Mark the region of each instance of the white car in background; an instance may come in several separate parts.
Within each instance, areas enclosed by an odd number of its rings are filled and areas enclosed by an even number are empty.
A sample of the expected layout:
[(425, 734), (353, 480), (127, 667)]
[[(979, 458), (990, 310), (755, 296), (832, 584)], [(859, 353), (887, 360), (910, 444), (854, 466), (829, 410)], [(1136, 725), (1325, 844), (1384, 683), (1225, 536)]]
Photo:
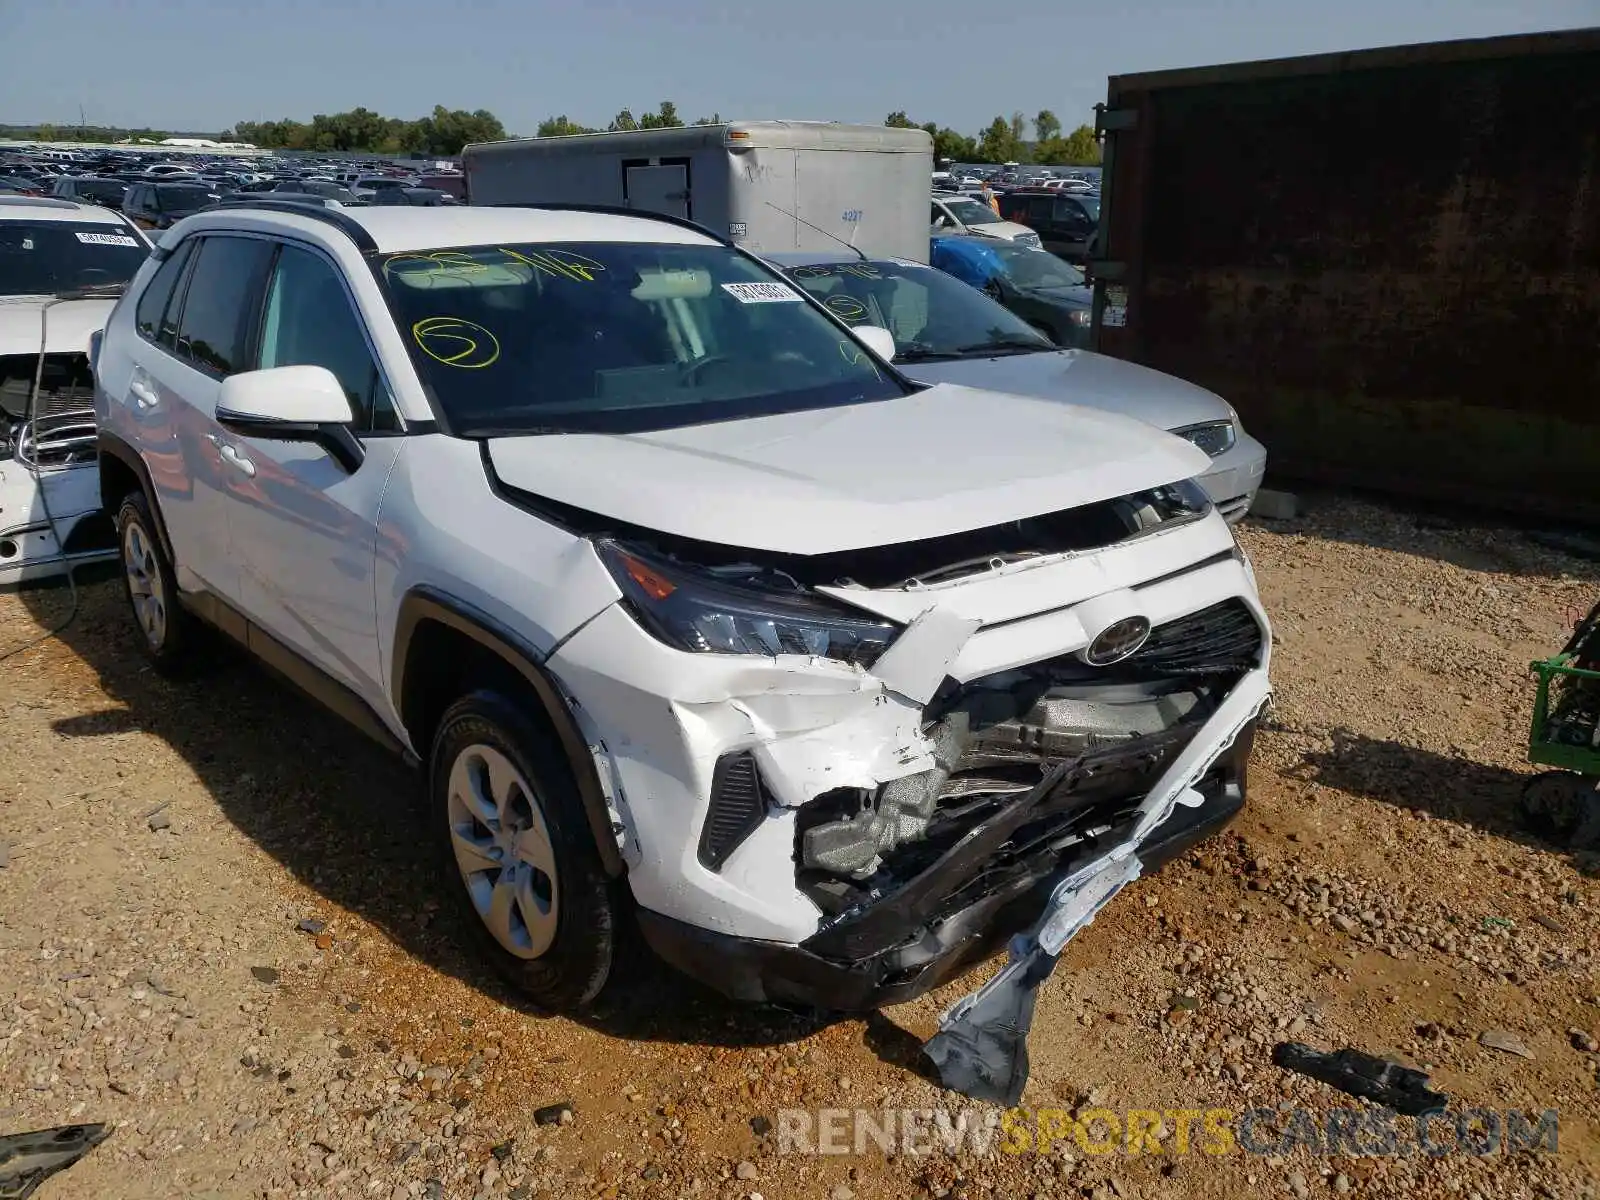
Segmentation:
[(1020, 223), (1004, 220), (983, 199), (957, 195), (935, 195), (932, 199), (931, 234), (966, 234), (1012, 241), (1027, 245), (1037, 246), (1041, 244), (1039, 234)]
[(112, 529), (100, 512), (96, 436), (89, 354), (91, 336), (102, 328), (123, 289), (149, 256), (150, 246), (144, 235), (116, 210), (54, 198), (0, 197), (0, 587), (58, 574), (73, 565), (116, 556)]

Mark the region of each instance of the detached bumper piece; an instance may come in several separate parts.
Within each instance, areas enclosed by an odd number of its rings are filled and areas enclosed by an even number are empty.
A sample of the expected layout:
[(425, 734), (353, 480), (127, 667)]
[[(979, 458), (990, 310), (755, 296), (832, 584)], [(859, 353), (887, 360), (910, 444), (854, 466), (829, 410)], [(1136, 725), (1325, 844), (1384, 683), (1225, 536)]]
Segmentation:
[[(1017, 934), (1034, 925), (1064, 882), (1127, 841), (1141, 819), (1140, 802), (1194, 734), (1184, 728), (1156, 752), (1149, 740), (1086, 754), (1053, 768), (1043, 781), (968, 828), (936, 859), (888, 895), (840, 914), (799, 947), (720, 934), (642, 909), (638, 918), (646, 940), (661, 958), (736, 1000), (836, 1011), (869, 1011), (910, 1000), (952, 979), (1001, 950)], [(1243, 727), (1231, 746), (1193, 787), (1203, 803), (1178, 807), (1139, 845), (1137, 860), (1151, 871), (1227, 824), (1243, 806), (1254, 722)]]

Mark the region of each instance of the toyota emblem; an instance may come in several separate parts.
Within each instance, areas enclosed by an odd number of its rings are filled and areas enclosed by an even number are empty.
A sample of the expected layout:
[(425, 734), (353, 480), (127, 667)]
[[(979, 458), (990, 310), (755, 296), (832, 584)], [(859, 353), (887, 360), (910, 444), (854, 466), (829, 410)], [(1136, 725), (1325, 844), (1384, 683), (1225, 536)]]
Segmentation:
[(1097, 634), (1082, 655), (1084, 661), (1090, 665), (1100, 667), (1108, 666), (1125, 659), (1136, 653), (1145, 643), (1150, 635), (1152, 627), (1149, 619), (1143, 616), (1130, 616), (1112, 623)]

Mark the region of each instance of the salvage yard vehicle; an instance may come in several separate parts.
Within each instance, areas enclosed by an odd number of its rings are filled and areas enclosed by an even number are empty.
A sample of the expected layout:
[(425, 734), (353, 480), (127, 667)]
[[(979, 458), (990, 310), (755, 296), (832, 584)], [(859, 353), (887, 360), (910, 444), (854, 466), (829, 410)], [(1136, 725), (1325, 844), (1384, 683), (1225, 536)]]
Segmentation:
[(102, 207), (60, 199), (0, 196), (0, 587), (57, 575), (72, 566), (116, 557), (114, 538), (100, 511), (92, 382), (89, 360), (91, 335), (102, 326), (122, 289), (149, 256), (148, 242), (123, 217)]
[(186, 217), (217, 201), (222, 194), (209, 185), (198, 182), (156, 182), (152, 183), (134, 183), (128, 189), (121, 206), (121, 211), (143, 230), (164, 230)]
[[(1077, 275), (1076, 270), (1044, 251), (960, 237), (934, 240), (934, 267), (893, 259), (867, 259), (844, 250), (824, 255), (772, 255), (767, 258), (845, 324), (886, 327), (894, 337), (894, 363), (912, 378), (925, 383), (953, 383), (1122, 413), (1175, 433), (1206, 451), (1213, 461), (1198, 481), (1227, 520), (1235, 523), (1246, 516), (1265, 472), (1266, 448), (1245, 433), (1231, 407), (1219, 396), (1168, 375), (1093, 353), (1066, 353), (1031, 323), (941, 267), (941, 245), (952, 242), (993, 258), (1039, 260), (1052, 271)], [(1012, 307), (1031, 316), (1050, 310), (1041, 303), (1032, 308), (1014, 302)]]
[(1093, 295), (1081, 271), (1048, 252), (1035, 246), (956, 235), (932, 238), (930, 256), (931, 264), (982, 291), (1018, 315), (1059, 345), (1070, 347), (1087, 346)]
[(1100, 197), (1096, 192), (1071, 193), (1042, 188), (1012, 190), (1000, 197), (1000, 211), (1009, 219), (1035, 231), (1044, 249), (1072, 263), (1086, 262), (1089, 254), (1089, 240), (1100, 220)]
[(1023, 245), (1037, 246), (1041, 244), (1039, 235), (1028, 227), (1003, 218), (982, 199), (963, 195), (934, 195), (932, 199), (930, 231), (932, 235), (969, 235), (1016, 242)]
[[(498, 967), (543, 1005), (570, 1010), (592, 1002), (609, 978), (624, 923), (635, 922), (660, 956), (735, 998), (861, 1010), (908, 998), (959, 974), (1055, 908), (1062, 880), (1092, 875), (1099, 894), (1220, 827), (1241, 808), (1254, 723), (1267, 698), (1270, 635), (1248, 560), (1194, 478), (1211, 460), (1191, 443), (1106, 411), (905, 378), (887, 359), (887, 330), (848, 327), (752, 255), (688, 222), (609, 209), (312, 207), (271, 200), (197, 214), (169, 233), (108, 322), (95, 369), (102, 494), (116, 521), (138, 639), (157, 669), (179, 673), (194, 657), (203, 622), (226, 633), (393, 750), (421, 762), (441, 859), (473, 927)], [(150, 466), (175, 444), (179, 473)]]

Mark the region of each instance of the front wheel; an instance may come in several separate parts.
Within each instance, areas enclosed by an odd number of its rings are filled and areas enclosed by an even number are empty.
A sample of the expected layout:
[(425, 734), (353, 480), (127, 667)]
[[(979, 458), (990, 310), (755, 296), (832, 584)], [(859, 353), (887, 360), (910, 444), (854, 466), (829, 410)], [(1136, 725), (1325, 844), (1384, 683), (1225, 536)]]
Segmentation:
[(571, 771), (548, 735), (525, 716), (522, 707), (497, 691), (479, 690), (461, 698), (445, 712), (434, 739), (429, 768), (430, 801), (448, 876), (458, 883), (455, 891), (478, 941), (500, 973), (541, 1006), (558, 1012), (583, 1009), (597, 997), (610, 977), (626, 909), (624, 886), (605, 877)]

